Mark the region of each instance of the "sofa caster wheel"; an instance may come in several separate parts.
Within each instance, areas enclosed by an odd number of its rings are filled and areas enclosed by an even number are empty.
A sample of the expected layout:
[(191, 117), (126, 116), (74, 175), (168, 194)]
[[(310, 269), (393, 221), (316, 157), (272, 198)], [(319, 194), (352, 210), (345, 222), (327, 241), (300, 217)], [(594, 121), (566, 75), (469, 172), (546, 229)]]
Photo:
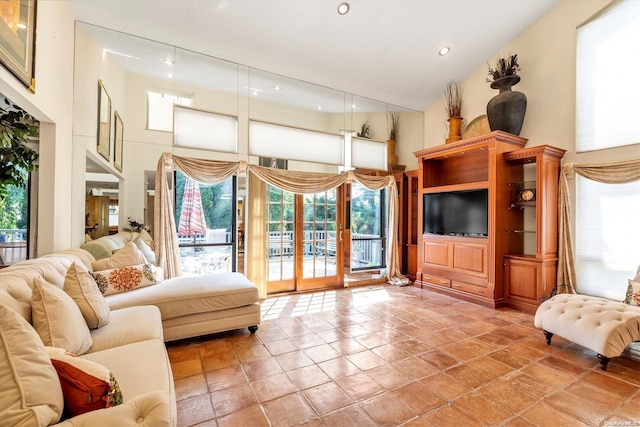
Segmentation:
[(600, 366), (601, 370), (606, 371), (610, 358), (607, 357), (600, 354), (597, 354), (597, 357), (600, 363)]
[(251, 334), (253, 334), (258, 330), (258, 326), (256, 325), (252, 325), (254, 326), (249, 326), (248, 329)]
[(551, 345), (551, 340), (554, 334), (545, 330), (543, 330), (544, 336), (545, 334), (547, 344), (550, 345)]

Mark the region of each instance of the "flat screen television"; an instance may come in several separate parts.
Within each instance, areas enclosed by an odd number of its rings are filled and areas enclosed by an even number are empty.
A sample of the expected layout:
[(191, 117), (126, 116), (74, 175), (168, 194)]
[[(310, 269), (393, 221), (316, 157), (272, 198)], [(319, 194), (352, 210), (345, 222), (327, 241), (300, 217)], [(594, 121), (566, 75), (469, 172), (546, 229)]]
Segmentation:
[(476, 237), (486, 237), (488, 233), (488, 189), (470, 190), (423, 194), (423, 233)]

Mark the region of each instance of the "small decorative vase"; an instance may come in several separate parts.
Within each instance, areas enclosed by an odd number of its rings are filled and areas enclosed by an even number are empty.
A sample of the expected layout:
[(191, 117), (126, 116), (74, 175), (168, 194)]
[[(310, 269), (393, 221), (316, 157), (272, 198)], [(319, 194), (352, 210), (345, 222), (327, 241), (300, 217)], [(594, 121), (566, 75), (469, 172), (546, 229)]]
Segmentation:
[(395, 139), (390, 139), (387, 141), (387, 145), (388, 163), (391, 165), (397, 165), (398, 163), (398, 158), (396, 154), (395, 155), (396, 141)]
[(446, 144), (462, 140), (461, 132), (462, 128), (462, 117), (456, 116), (458, 117), (451, 117), (448, 119), (449, 125), (449, 137), (445, 141)]
[(487, 117), (491, 131), (500, 130), (516, 135), (520, 134), (524, 120), (527, 103), (527, 98), (523, 93), (516, 91), (512, 91), (511, 87), (520, 81), (520, 76), (512, 75), (497, 79), (491, 83), (491, 88), (495, 89), (499, 89), (499, 94), (493, 97), (487, 104)]

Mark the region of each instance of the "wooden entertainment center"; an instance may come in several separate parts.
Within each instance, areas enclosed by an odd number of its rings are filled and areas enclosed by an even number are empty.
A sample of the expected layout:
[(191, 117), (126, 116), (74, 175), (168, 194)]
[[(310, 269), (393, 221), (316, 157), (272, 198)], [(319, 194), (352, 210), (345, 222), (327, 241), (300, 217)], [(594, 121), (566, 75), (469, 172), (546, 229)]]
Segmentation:
[[(565, 151), (546, 145), (529, 148), (523, 148), (528, 140), (499, 130), (484, 135), (415, 152), (418, 159), (418, 248), (415, 286), (425, 288), (490, 307), (508, 306), (532, 312), (538, 306), (540, 297), (549, 293), (554, 284), (557, 264), (557, 191), (561, 160)], [(487, 191), (487, 233), (465, 233), (433, 234), (423, 232), (424, 198), (425, 194), (485, 190)], [(535, 175), (531, 181), (525, 181), (525, 175)]]

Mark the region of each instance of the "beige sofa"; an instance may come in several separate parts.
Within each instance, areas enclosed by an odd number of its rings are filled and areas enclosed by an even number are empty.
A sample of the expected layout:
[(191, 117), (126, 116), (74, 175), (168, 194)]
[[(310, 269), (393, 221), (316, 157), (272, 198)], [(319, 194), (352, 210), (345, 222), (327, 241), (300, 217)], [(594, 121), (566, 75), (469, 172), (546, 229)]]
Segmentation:
[[(80, 426), (176, 426), (176, 402), (172, 372), (163, 339), (162, 325), (159, 308), (152, 306), (129, 307), (111, 311), (107, 325), (89, 331), (92, 343), (88, 351), (78, 357), (99, 363), (110, 370), (120, 385), (124, 402), (120, 405), (88, 412), (58, 423), (61, 412), (61, 392), (49, 383), (41, 383), (42, 373), (52, 369), (49, 359), (38, 358), (38, 346), (44, 347), (32, 328), (32, 288), (35, 282), (41, 278), (55, 286), (63, 288), (66, 274), (72, 263), (90, 265), (94, 258), (89, 253), (80, 249), (70, 249), (60, 253), (22, 262), (0, 271), (0, 313), (2, 320), (0, 334), (0, 424)], [(29, 363), (25, 370), (20, 369)]]

